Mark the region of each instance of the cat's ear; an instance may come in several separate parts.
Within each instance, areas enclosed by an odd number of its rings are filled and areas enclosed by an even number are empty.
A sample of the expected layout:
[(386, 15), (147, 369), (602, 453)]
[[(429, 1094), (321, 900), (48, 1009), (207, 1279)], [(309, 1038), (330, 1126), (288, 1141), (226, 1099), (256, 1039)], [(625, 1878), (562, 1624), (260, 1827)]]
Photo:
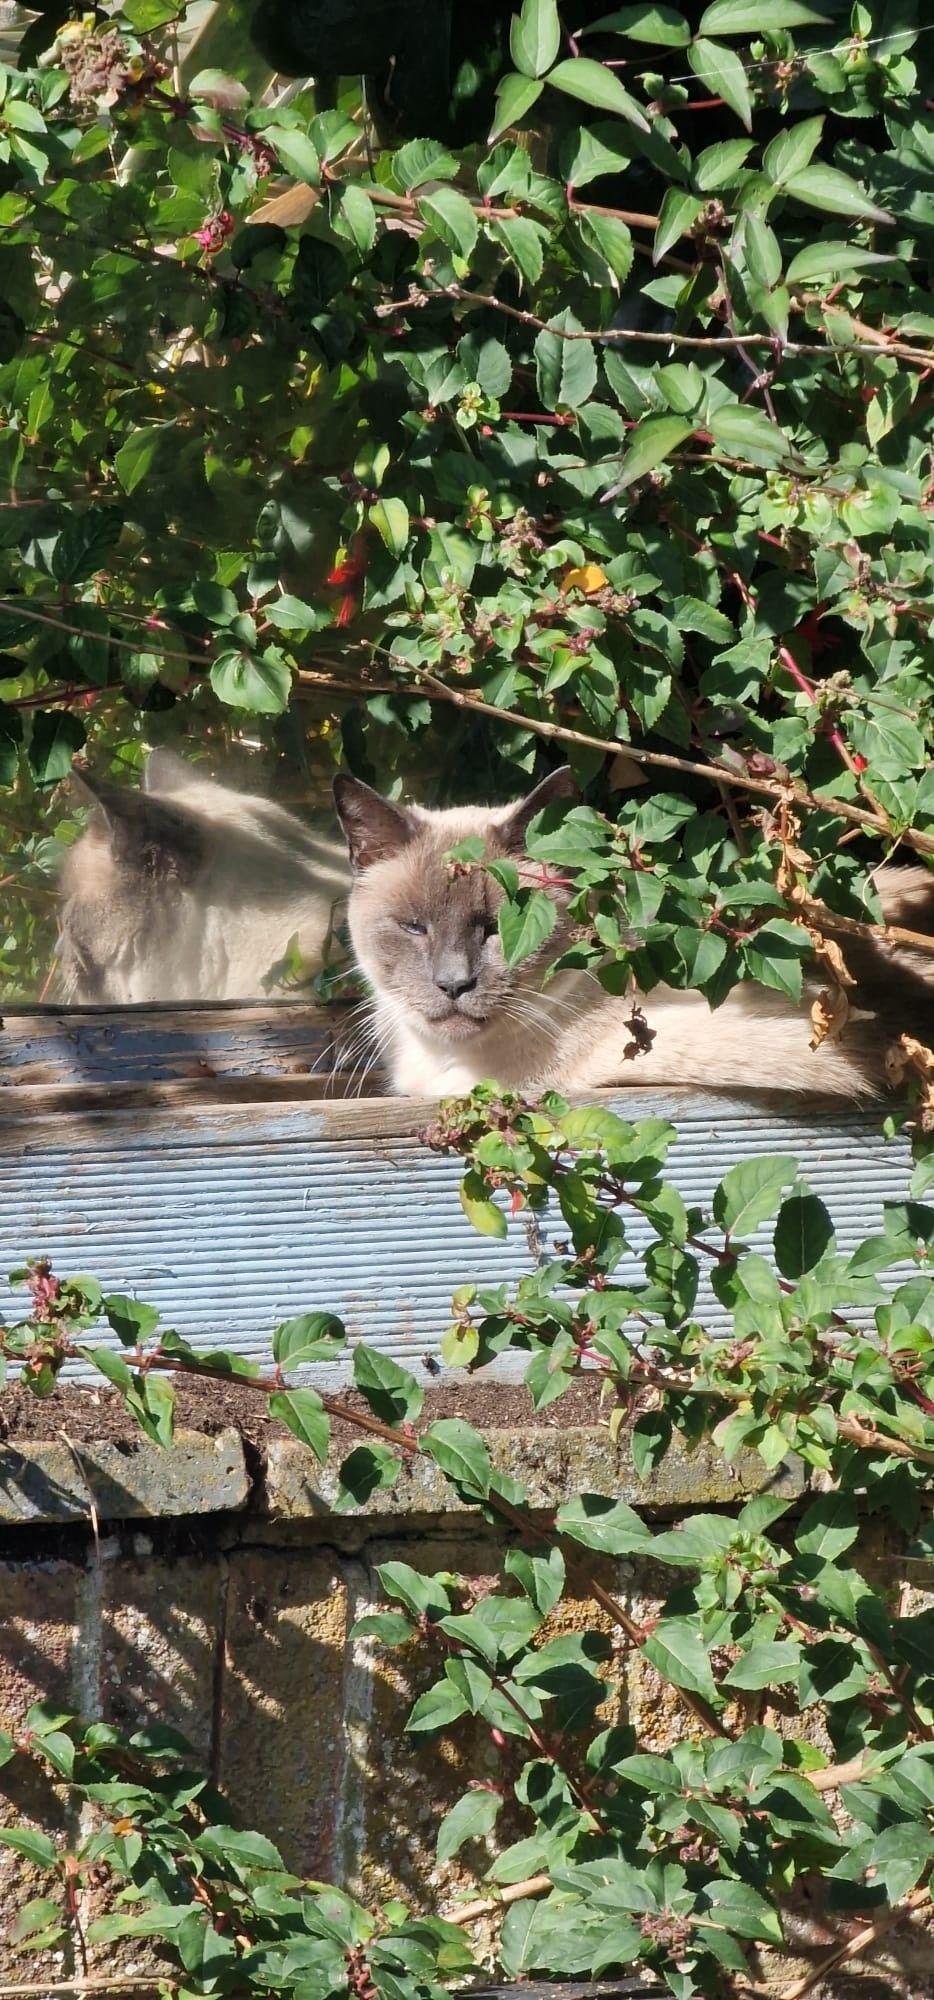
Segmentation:
[(549, 805), (559, 800), (579, 797), (579, 790), (570, 768), (565, 765), (549, 775), (523, 800), (519, 801), (510, 811), (507, 817), (497, 823), (495, 831), (497, 844), (507, 853), (520, 853), (524, 851), (527, 830), (532, 819)]
[(376, 862), (391, 858), (410, 842), (416, 831), (415, 823), (407, 812), (384, 798), (358, 779), (343, 773), (334, 778), (333, 793), (336, 810), (347, 841), (352, 864), (355, 870), (362, 871)]
[(204, 839), (196, 818), (181, 807), (129, 787), (117, 786), (90, 773), (87, 767), (75, 762), (72, 773), (78, 789), (95, 802), (98, 810), (91, 823), (99, 838), (103, 835), (115, 859), (125, 868), (153, 880), (191, 880), (204, 858)]
[(164, 749), (155, 749), (149, 754), (143, 774), (143, 786), (146, 793), (166, 796), (188, 790), (193, 784), (203, 782), (194, 768), (184, 759), (172, 751)]

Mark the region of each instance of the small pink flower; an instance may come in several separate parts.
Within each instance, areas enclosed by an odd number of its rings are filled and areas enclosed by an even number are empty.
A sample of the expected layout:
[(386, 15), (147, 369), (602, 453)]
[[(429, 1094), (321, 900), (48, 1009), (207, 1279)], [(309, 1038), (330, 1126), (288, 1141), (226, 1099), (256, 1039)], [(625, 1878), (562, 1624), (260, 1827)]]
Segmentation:
[(201, 228), (194, 233), (196, 241), (205, 252), (210, 255), (217, 254), (233, 233), (235, 226), (234, 218), (228, 211), (222, 210), (205, 221)]

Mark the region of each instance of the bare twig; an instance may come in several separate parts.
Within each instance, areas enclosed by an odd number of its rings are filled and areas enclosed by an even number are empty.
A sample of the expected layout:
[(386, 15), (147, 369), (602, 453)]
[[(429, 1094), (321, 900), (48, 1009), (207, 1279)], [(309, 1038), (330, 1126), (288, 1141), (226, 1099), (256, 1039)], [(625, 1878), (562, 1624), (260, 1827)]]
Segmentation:
[[(762, 780), (734, 767), (683, 758), (673, 754), (647, 751), (640, 746), (616, 742), (483, 701), (480, 696), (447, 686), (424, 668), (414, 667), (420, 683), (440, 699), (467, 710), (473, 710), (550, 740), (582, 745), (615, 756), (621, 749), (637, 764), (679, 771), (775, 800), (785, 800), (808, 809), (833, 814), (864, 830), (886, 836), (888, 825), (876, 814), (827, 795), (809, 792), (791, 781)], [(934, 855), (934, 836), (909, 828), (900, 834), (900, 842), (923, 854)], [(398, 692), (405, 692), (404, 684), (400, 684)], [(412, 687), (413, 696), (421, 690)]]
[[(447, 1916), (446, 1921), (457, 1926), (464, 1926), (489, 1913), (523, 1899), (547, 1893), (552, 1887), (551, 1878), (546, 1874), (537, 1874), (518, 1883), (506, 1886), (496, 1895), (478, 1899), (464, 1906)], [(0, 1989), (0, 2000), (3, 2000), (3, 1989)]]
[(929, 1901), (931, 1892), (927, 1886), (912, 1891), (900, 1904), (886, 1910), (880, 1917), (826, 1955), (801, 1979), (778, 1994), (772, 1986), (768, 1990), (775, 2000), (801, 2000), (838, 1967), (848, 1961), (861, 1956), (880, 1939)]

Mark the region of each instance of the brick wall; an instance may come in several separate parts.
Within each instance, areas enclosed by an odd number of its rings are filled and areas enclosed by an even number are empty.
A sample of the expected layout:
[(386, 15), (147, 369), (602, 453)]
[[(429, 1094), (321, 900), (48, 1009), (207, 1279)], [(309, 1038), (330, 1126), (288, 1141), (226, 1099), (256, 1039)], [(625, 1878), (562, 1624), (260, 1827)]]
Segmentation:
[[(496, 1777), (498, 1755), (486, 1727), (465, 1722), (447, 1744), (402, 1737), (403, 1718), (431, 1672), (421, 1662), (348, 1637), (355, 1619), (379, 1603), (376, 1565), (396, 1556), (424, 1569), (453, 1568), (479, 1579), (496, 1574), (499, 1539), (449, 1498), (435, 1467), (421, 1459), (364, 1514), (335, 1515), (332, 1484), (296, 1445), (274, 1445), (261, 1488), (252, 1483), (235, 1433), (216, 1438), (184, 1437), (169, 1456), (147, 1445), (0, 1447), (0, 1726), (15, 1727), (33, 1700), (50, 1700), (130, 1729), (152, 1716), (183, 1730), (231, 1800), (238, 1818), (273, 1837), (296, 1872), (336, 1880), (368, 1901), (399, 1893), (423, 1908), (449, 1909), (464, 1892), (476, 1893), (477, 1874), (460, 1862), (438, 1868), (434, 1856), (437, 1822), (471, 1776)], [(668, 1457), (650, 1489), (639, 1483), (623, 1449), (615, 1455), (603, 1431), (490, 1434), (493, 1457), (530, 1483), (540, 1505), (581, 1488), (615, 1493), (668, 1516), (739, 1499), (767, 1478), (758, 1461), (727, 1469), (710, 1456)], [(824, 1992), (826, 2000), (917, 2000), (934, 1995), (932, 1938), (894, 1933), (867, 1966), (854, 1965)], [(74, 1977), (75, 1967), (60, 1957), (36, 1961), (3, 1942), (18, 1904), (41, 1886), (34, 1870), (0, 1849), (0, 1983)], [(683, 1713), (650, 1669), (627, 1666), (619, 1681), (622, 1702), (648, 1748), (665, 1748), (683, 1728)], [(51, 1830), (71, 1834), (59, 1797), (17, 1758), (0, 1771), (0, 1824), (25, 1816)], [(665, 1581), (646, 1564), (603, 1563), (599, 1575), (641, 1620), (664, 1595)], [(801, 1908), (794, 1965), (776, 1968), (776, 1992), (783, 1992), (827, 1948), (818, 1910)], [(555, 1614), (564, 1629), (602, 1622), (590, 1598), (570, 1599)], [(869, 1568), (890, 1560), (885, 1549), (867, 1537), (862, 1559)], [(789, 1466), (777, 1482), (790, 1496), (804, 1489), (799, 1471)], [(97, 1969), (114, 1971), (115, 1950), (108, 1946)]]

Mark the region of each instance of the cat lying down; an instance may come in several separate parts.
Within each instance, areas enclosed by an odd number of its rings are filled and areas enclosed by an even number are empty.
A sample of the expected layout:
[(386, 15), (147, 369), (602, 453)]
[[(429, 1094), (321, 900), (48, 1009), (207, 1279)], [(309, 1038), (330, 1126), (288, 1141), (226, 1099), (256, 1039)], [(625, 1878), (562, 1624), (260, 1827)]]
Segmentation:
[[(335, 797), (355, 872), (347, 913), (355, 956), (372, 992), (374, 1033), (392, 1089), (399, 1094), (432, 1097), (461, 1093), (488, 1076), (532, 1098), (548, 1087), (573, 1096), (611, 1085), (682, 1085), (743, 1092), (768, 1089), (842, 1097), (875, 1096), (884, 1086), (884, 1049), (890, 1038), (906, 1029), (928, 1042), (934, 1037), (934, 959), (846, 939), (848, 963), (860, 982), (843, 1036), (810, 1048), (809, 996), (801, 1007), (775, 992), (744, 984), (712, 1012), (703, 995), (656, 986), (643, 1000), (651, 1046), (636, 1052), (630, 1023), (634, 996), (610, 997), (588, 973), (563, 972), (542, 988), (541, 971), (562, 950), (562, 916), (570, 891), (549, 890), (559, 907), (558, 925), (542, 949), (514, 969), (506, 966), (495, 923), (499, 890), (484, 869), (452, 874), (444, 852), (471, 835), (484, 835), (490, 856), (522, 858), (527, 824), (546, 804), (575, 790), (569, 770), (558, 771), (516, 806), (435, 811), (393, 805), (348, 775), (335, 780)], [(875, 878), (886, 919), (928, 932), (934, 930), (934, 874), (923, 868), (887, 868)]]
[[(607, 1086), (683, 1085), (744, 1093), (766, 1089), (850, 1098), (880, 1094), (886, 1042), (905, 1029), (928, 1043), (934, 1038), (934, 958), (846, 939), (847, 960), (859, 983), (843, 1035), (810, 1049), (809, 992), (802, 1005), (749, 983), (735, 989), (715, 1012), (698, 993), (656, 987), (642, 1000), (649, 1044), (636, 1052), (630, 1022), (634, 996), (608, 996), (589, 973), (564, 972), (543, 988), (542, 970), (562, 949), (569, 891), (554, 886), (559, 925), (538, 953), (514, 969), (504, 963), (496, 923), (497, 885), (481, 868), (455, 875), (442, 858), (460, 839), (482, 833), (492, 856), (523, 857), (527, 824), (547, 803), (575, 792), (570, 772), (558, 771), (516, 805), (435, 811), (394, 805), (348, 775), (335, 780), (335, 797), (353, 872), (340, 845), (269, 802), (216, 784), (172, 754), (157, 750), (148, 759), (142, 792), (85, 779), (98, 807), (65, 864), (59, 952), (63, 999), (108, 1004), (263, 998), (293, 936), (307, 971), (318, 969), (345, 898), (355, 956), (371, 992), (372, 1039), (390, 1089), (400, 1095), (435, 1097), (462, 1092), (488, 1076), (531, 1097), (550, 1087), (572, 1095)], [(934, 874), (925, 868), (887, 868), (875, 878), (887, 920), (934, 932)]]
[(342, 842), (314, 830), (275, 804), (213, 782), (174, 754), (158, 749), (147, 760), (142, 791), (114, 786), (81, 773), (80, 781), (98, 807), (68, 855), (63, 872), (59, 948), (61, 995), (67, 1002), (117, 1004), (259, 998), (276, 987), (275, 973), (293, 936), (308, 976), (319, 970), (334, 921), (341, 916), (351, 877)]

